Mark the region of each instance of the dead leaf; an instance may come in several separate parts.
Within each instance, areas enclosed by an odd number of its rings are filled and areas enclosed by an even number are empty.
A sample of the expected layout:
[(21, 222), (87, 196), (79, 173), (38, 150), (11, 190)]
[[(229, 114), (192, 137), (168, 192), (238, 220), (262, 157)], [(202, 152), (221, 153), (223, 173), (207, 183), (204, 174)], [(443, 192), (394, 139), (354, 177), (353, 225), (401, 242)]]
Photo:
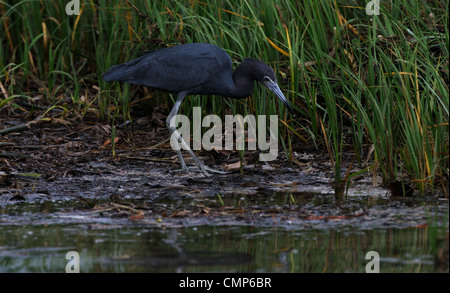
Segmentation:
[[(111, 144), (111, 139), (107, 139), (102, 145), (104, 147), (110, 144)], [(115, 141), (116, 144), (120, 139), (119, 137), (115, 137), (114, 141)]]
[(225, 166), (224, 169), (229, 170), (233, 170), (240, 169), (241, 163), (242, 162), (238, 161), (236, 162)]
[(141, 220), (145, 218), (144, 215), (144, 213), (143, 212), (139, 212), (139, 213), (133, 215), (128, 218), (131, 220)]

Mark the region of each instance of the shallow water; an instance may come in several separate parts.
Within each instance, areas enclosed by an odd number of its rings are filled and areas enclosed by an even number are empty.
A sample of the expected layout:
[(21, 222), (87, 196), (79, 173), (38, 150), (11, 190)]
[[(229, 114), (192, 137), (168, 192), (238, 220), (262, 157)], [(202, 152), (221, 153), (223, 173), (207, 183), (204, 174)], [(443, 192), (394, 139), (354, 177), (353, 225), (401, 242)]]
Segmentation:
[(435, 272), (448, 271), (448, 264), (442, 268), (435, 260), (438, 251), (445, 244), (432, 242), (448, 211), (448, 201), (427, 202), (410, 199), (394, 200), (382, 197), (370, 201), (365, 197), (354, 196), (342, 202), (333, 201), (333, 197), (310, 193), (255, 195), (232, 194), (220, 196), (182, 196), (149, 201), (130, 198), (119, 206), (104, 200), (97, 201), (94, 208), (79, 207), (79, 200), (37, 200), (30, 202), (19, 202), (3, 206), (0, 210), (0, 272), (65, 272), (68, 261), (65, 256), (70, 250), (79, 253), (81, 272), (365, 272), (370, 259), (366, 261), (366, 254), (371, 251), (378, 252), (380, 259), (380, 272)]
[(48, 226), (2, 227), (0, 234), (2, 245), (0, 249), (0, 272), (64, 272), (67, 264), (66, 255), (67, 251), (76, 251), (80, 255), (80, 272), (364, 272), (369, 261), (364, 258), (369, 251), (377, 251), (380, 256), (380, 272), (437, 272), (426, 230), (422, 228), (390, 229), (378, 229), (367, 231), (361, 231), (349, 228), (341, 231), (328, 231), (320, 230), (302, 231), (272, 228), (261, 228), (229, 226), (225, 227), (207, 226), (171, 228), (167, 229), (138, 227), (112, 228), (100, 225), (94, 226), (72, 225), (54, 225)]

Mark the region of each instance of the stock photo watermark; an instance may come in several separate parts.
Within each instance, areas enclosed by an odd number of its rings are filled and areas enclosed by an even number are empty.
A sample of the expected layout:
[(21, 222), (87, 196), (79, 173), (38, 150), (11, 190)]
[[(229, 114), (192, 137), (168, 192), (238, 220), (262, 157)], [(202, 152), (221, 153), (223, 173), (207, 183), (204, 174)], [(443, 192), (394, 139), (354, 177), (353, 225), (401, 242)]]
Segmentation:
[(366, 260), (371, 260), (366, 264), (365, 271), (367, 273), (379, 273), (380, 271), (380, 257), (378, 252), (374, 251), (368, 251), (365, 257)]
[(380, 15), (380, 0), (371, 0), (366, 6), (366, 14), (369, 15)]
[(65, 256), (66, 260), (69, 260), (66, 265), (65, 270), (66, 273), (80, 273), (80, 257), (78, 252), (74, 251), (68, 251)]
[[(65, 272), (68, 273), (80, 273), (80, 256), (78, 252), (74, 251), (70, 251), (66, 253), (65, 259), (68, 260), (68, 261), (65, 268)], [(380, 257), (378, 252), (374, 251), (370, 251), (366, 253), (365, 259), (370, 261), (366, 264), (365, 268), (365, 272), (368, 273), (380, 273)]]
[[(268, 119), (269, 121), (269, 132), (267, 136), (267, 115), (258, 115), (257, 119), (254, 115), (248, 115), (244, 117), (241, 115), (225, 115), (225, 134), (223, 135), (223, 127), (222, 119), (216, 115), (208, 115), (201, 119), (201, 107), (193, 107), (193, 137), (192, 150), (198, 150), (202, 149), (209, 150), (234, 150), (244, 150), (247, 143), (247, 150), (257, 150), (257, 145), (261, 152), (259, 156), (260, 161), (272, 161), (276, 159), (278, 155), (278, 115), (270, 115)], [(189, 118), (184, 115), (175, 115), (170, 122), (170, 127), (177, 130), (172, 133), (170, 142), (172, 149), (177, 150), (183, 149), (186, 150), (191, 148), (190, 143), (191, 137), (190, 133), (191, 125)], [(209, 129), (201, 137), (202, 128), (209, 128)], [(223, 144), (223, 137), (225, 137), (225, 143)], [(244, 137), (247, 132), (247, 139)], [(247, 130), (244, 129), (247, 124)], [(176, 128), (180, 123), (180, 127)]]
[(65, 8), (66, 14), (70, 16), (73, 15), (79, 15), (80, 13), (80, 0), (72, 0), (67, 3)]

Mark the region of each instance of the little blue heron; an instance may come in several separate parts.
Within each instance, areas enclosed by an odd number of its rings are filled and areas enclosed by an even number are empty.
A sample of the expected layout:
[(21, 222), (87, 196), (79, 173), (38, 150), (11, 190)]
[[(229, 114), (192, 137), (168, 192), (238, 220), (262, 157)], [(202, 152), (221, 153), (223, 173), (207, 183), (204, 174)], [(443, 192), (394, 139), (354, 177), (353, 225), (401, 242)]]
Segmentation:
[[(246, 58), (233, 73), (231, 57), (222, 49), (212, 44), (193, 43), (174, 46), (155, 51), (126, 63), (113, 66), (101, 76), (106, 81), (118, 81), (141, 85), (177, 94), (178, 98), (166, 121), (167, 126), (170, 132), (188, 152), (203, 173), (208, 176), (208, 171), (223, 174), (224, 172), (214, 170), (204, 165), (197, 157), (181, 137), (174, 126), (170, 124), (171, 119), (177, 114), (181, 103), (186, 95), (219, 95), (239, 99), (249, 97), (254, 91), (254, 81), (258, 81), (272, 91), (287, 108), (292, 112), (292, 108), (277, 84), (275, 73), (266, 63), (250, 58)], [(179, 160), (184, 171), (189, 171), (180, 150), (177, 150)]]

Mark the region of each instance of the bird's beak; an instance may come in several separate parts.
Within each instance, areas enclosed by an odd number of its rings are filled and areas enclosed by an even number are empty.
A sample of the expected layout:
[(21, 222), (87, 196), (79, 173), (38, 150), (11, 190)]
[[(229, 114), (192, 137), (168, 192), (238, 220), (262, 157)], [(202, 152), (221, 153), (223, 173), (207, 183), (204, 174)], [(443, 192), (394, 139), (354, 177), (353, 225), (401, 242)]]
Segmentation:
[(288, 108), (291, 113), (294, 113), (294, 111), (289, 102), (284, 95), (280, 89), (276, 82), (270, 81), (263, 81), (262, 83), (277, 96), (280, 101)]

